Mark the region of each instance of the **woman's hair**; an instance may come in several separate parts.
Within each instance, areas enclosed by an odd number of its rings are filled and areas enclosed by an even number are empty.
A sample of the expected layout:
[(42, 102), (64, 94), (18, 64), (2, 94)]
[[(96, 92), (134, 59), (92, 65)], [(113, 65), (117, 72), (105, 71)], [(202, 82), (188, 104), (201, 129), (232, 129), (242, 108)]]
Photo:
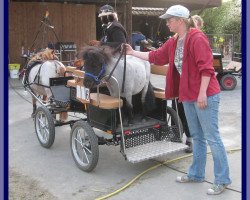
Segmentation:
[(198, 15), (194, 15), (190, 18), (193, 18), (193, 20), (195, 24), (195, 28), (201, 29), (203, 26), (204, 22), (202, 18)]
[(203, 26), (204, 21), (203, 20), (199, 15), (193, 15), (192, 17), (191, 15), (188, 19), (182, 18), (186, 25), (187, 29), (194, 28), (201, 29)]
[(184, 22), (186, 25), (187, 29), (194, 28), (196, 28), (196, 25), (194, 20), (193, 17), (189, 17), (188, 19), (182, 18)]

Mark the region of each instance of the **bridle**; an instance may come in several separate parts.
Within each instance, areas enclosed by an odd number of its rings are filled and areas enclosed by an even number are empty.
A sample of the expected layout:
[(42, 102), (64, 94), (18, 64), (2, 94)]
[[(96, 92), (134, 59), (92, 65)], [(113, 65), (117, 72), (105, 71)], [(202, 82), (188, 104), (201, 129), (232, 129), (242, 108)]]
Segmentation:
[(97, 76), (96, 76), (91, 73), (85, 72), (85, 76), (89, 76), (89, 77), (93, 78), (96, 84), (100, 84), (101, 80), (101, 79), (103, 76), (106, 70), (107, 64), (105, 63), (103, 64), (102, 65), (101, 70)]

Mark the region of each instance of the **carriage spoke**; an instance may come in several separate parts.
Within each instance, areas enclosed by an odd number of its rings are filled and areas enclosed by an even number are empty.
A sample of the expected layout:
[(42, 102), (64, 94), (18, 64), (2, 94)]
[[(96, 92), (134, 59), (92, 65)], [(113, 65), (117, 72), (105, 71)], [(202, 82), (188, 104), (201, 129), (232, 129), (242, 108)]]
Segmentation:
[(45, 126), (45, 125), (42, 119), (42, 117), (41, 115), (38, 119), (40, 127), (41, 125), (42, 127), (40, 128), (44, 128)]
[(81, 145), (83, 145), (83, 137), (82, 139), (81, 134), (82, 130), (81, 132), (82, 129), (79, 129), (77, 133), (77, 137), (79, 137), (79, 142), (80, 140)]
[(42, 140), (46, 141), (48, 140), (49, 132), (49, 128), (48, 119), (43, 115), (45, 114), (40, 113), (37, 120), (38, 120), (38, 123), (40, 135)]
[[(87, 162), (88, 164), (89, 162), (88, 156), (84, 148), (82, 149), (85, 155)], [(84, 158), (84, 156), (82, 160), (83, 162)]]
[(42, 134), (42, 136), (45, 141), (49, 140), (48, 139), (49, 133), (49, 127), (47, 126), (49, 126), (47, 118), (44, 119), (43, 136)]
[(85, 141), (87, 140), (85, 139), (87, 136), (86, 132), (82, 129), (78, 129), (76, 135), (77, 136), (73, 139), (76, 141), (76, 146), (77, 144), (81, 145), (77, 148), (80, 148), (78, 149), (78, 153), (79, 157), (83, 163), (87, 163), (88, 164), (90, 163), (89, 156), (93, 154), (92, 153), (90, 149), (88, 148), (89, 146), (89, 141)]
[(85, 145), (82, 147), (90, 153), (88, 154), (92, 154), (91, 150)]
[(73, 139), (76, 141), (83, 147), (83, 145), (81, 141), (80, 141), (76, 138)]
[(49, 136), (49, 131), (46, 125), (44, 133), (44, 138), (47, 142), (48, 138), (47, 136)]

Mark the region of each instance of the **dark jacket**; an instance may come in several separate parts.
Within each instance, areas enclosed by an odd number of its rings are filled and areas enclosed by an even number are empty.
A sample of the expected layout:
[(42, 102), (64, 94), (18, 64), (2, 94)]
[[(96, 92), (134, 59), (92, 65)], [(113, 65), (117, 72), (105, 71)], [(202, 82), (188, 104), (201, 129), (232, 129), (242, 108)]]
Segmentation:
[(123, 43), (126, 43), (127, 41), (127, 34), (125, 29), (119, 22), (115, 21), (110, 24), (109, 24), (104, 32), (104, 34), (105, 34), (101, 40), (102, 43), (100, 44), (105, 45), (115, 48), (116, 48)]
[(177, 38), (173, 37), (168, 40), (164, 45), (155, 51), (151, 51), (149, 54), (149, 61), (154, 64), (161, 65), (169, 64), (169, 67), (166, 78), (166, 86), (165, 95), (168, 100), (168, 98), (179, 97), (180, 102), (191, 101), (196, 101), (198, 97), (201, 83), (201, 77), (206, 76), (211, 77), (207, 90), (207, 96), (211, 96), (220, 92), (220, 87), (215, 75), (215, 72), (213, 66), (213, 55), (207, 38), (204, 33), (196, 29), (191, 29), (187, 34), (185, 41), (184, 48), (184, 55), (183, 59), (182, 72), (181, 77), (177, 70), (174, 63), (175, 51), (177, 43)]

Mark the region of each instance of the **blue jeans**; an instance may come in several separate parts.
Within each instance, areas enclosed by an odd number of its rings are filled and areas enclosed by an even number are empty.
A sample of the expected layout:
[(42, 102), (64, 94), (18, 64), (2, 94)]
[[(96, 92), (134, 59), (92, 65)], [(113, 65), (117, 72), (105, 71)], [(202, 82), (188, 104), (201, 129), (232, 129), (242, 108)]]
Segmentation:
[(218, 128), (218, 110), (220, 98), (219, 94), (217, 94), (207, 98), (207, 107), (204, 109), (199, 109), (197, 106), (197, 102), (183, 102), (185, 113), (187, 119), (188, 125), (191, 135), (193, 139), (193, 162), (189, 169), (188, 173), (188, 177), (194, 180), (201, 181), (205, 179), (205, 171), (207, 151), (207, 142), (210, 147), (212, 153), (214, 164), (214, 173), (215, 177), (214, 184), (230, 184), (231, 182), (229, 175), (229, 169), (227, 157), (226, 153), (225, 148), (221, 139)]

